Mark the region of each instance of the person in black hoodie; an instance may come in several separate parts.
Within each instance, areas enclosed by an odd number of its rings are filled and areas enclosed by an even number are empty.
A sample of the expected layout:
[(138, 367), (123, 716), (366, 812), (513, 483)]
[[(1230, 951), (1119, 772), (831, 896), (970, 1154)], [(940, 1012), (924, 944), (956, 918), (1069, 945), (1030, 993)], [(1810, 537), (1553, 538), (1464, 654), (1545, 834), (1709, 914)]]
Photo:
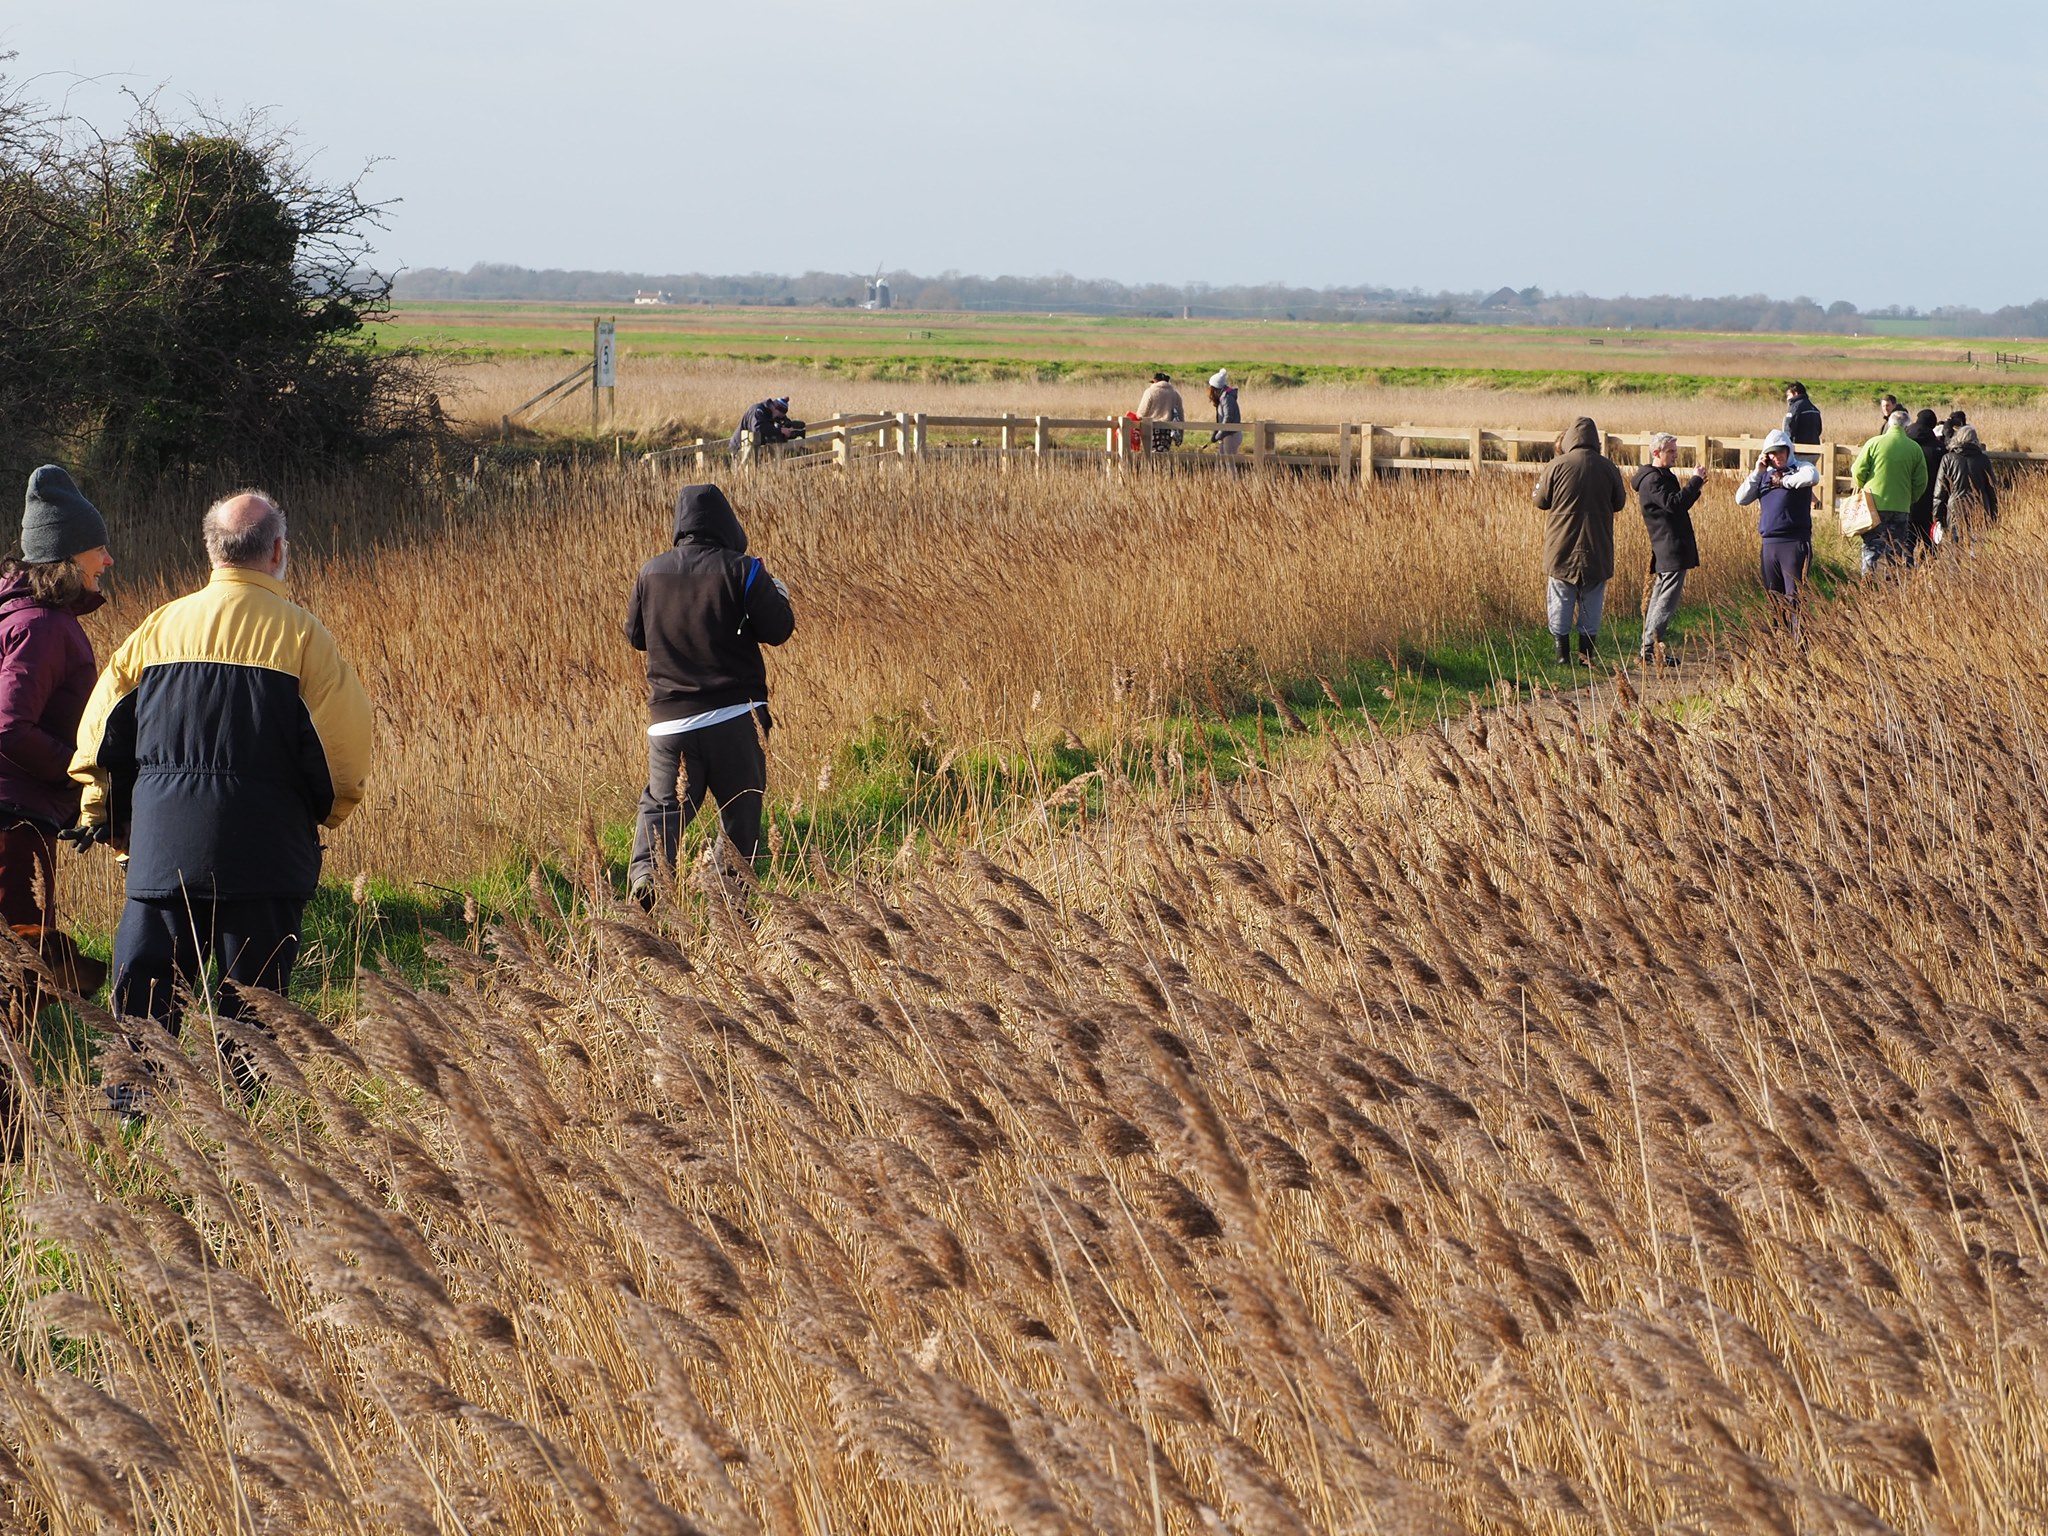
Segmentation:
[(1931, 532), (1934, 522), (1933, 502), (1935, 482), (1944, 454), (1944, 444), (1937, 426), (1937, 418), (1934, 410), (1922, 408), (1905, 433), (1919, 446), (1926, 461), (1928, 473), (1927, 488), (1912, 504), (1909, 515), (1914, 532), (1914, 546), (1916, 550), (1931, 543)]
[[(1676, 437), (1668, 433), (1657, 433), (1650, 441), (1650, 462), (1639, 470), (1633, 481), (1651, 545), (1651, 582), (1639, 655), (1646, 664), (1654, 661), (1681, 600), (1686, 572), (1701, 564), (1691, 510), (1705, 486), (1705, 467), (1696, 467), (1683, 487), (1671, 469), (1679, 451)], [(1663, 664), (1675, 667), (1677, 661), (1666, 650)]]
[(717, 808), (731, 859), (750, 865), (758, 851), (766, 783), (765, 740), (771, 724), (762, 644), (781, 645), (795, 630), (786, 586), (747, 552), (747, 537), (723, 491), (711, 484), (684, 486), (677, 498), (672, 547), (643, 566), (632, 592), (625, 627), (630, 644), (647, 654), (649, 775), (641, 797), (628, 872), (630, 893), (644, 906), (651, 906), (658, 874), (673, 869), (680, 829), (696, 814), (708, 793)]

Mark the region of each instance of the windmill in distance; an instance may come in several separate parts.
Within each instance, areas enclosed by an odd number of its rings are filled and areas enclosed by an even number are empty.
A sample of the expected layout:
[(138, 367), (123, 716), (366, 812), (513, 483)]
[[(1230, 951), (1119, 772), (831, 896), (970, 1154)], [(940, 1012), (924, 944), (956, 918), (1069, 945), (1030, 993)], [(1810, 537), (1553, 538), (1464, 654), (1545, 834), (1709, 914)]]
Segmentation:
[(891, 308), (891, 296), (890, 285), (881, 275), (882, 268), (879, 262), (875, 273), (866, 283), (866, 298), (861, 307), (872, 310), (885, 310)]

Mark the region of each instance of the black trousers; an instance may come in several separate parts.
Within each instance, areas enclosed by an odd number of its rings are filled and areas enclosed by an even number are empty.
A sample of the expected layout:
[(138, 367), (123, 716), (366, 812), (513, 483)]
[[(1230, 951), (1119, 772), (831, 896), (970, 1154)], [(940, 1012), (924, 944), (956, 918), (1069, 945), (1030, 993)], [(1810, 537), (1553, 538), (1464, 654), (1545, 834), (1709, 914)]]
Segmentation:
[(286, 992), (299, 948), (304, 899), (213, 900), (187, 897), (163, 901), (130, 899), (125, 904), (115, 939), (113, 962), (112, 1011), (118, 1016), (152, 1018), (177, 1035), (183, 1019), (175, 992), (179, 982), (203, 997), (208, 961), (218, 961), (220, 984), (214, 1003), (217, 1014), (238, 1018), (241, 1008), (236, 983)]
[(708, 794), (717, 807), (724, 835), (737, 859), (752, 862), (759, 849), (766, 782), (765, 725), (757, 732), (755, 714), (675, 735), (649, 736), (649, 774), (640, 802), (628, 872), (629, 885), (653, 882), (662, 868), (673, 869), (681, 828), (694, 818)]

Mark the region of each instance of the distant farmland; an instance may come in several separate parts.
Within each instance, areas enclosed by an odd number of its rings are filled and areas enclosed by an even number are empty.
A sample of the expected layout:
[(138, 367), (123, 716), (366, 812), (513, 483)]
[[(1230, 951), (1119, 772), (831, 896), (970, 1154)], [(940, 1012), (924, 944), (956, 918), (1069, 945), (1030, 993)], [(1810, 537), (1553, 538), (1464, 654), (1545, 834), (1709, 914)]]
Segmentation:
[(1474, 387), (1546, 392), (1769, 395), (1790, 375), (1807, 379), (1818, 398), (1862, 396), (1865, 385), (1943, 384), (1963, 387), (1984, 404), (2029, 405), (2048, 383), (2048, 341), (2035, 351), (2015, 342), (2024, 362), (1999, 365), (2000, 352), (1954, 339), (1595, 331), (1531, 328), (939, 312), (838, 310), (812, 307), (663, 307), (475, 301), (405, 304), (379, 333), (386, 342), (434, 344), (481, 356), (582, 355), (593, 317), (616, 315), (624, 355), (795, 366), (865, 376), (956, 382), (1091, 379), (1157, 366), (1190, 373), (1224, 364), (1258, 384), (1330, 383), (1414, 387)]

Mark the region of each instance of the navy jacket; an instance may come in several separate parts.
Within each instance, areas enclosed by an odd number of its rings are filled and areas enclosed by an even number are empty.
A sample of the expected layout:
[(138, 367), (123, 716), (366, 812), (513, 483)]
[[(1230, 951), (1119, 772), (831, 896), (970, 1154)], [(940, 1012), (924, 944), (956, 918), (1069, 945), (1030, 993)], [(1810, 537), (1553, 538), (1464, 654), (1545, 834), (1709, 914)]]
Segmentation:
[(317, 887), (321, 861), (320, 828), (338, 826), (363, 795), (372, 756), (372, 717), (367, 695), (325, 627), (268, 574), (244, 568), (215, 568), (205, 588), (151, 612), (119, 647), (95, 686), (81, 722), (70, 775), (84, 785), (80, 819), (128, 839), (127, 895), (136, 899), (308, 899)]
[(1809, 398), (1801, 397), (1789, 406), (1782, 427), (1795, 445), (1817, 445), (1822, 442), (1823, 420), (1821, 413)]

